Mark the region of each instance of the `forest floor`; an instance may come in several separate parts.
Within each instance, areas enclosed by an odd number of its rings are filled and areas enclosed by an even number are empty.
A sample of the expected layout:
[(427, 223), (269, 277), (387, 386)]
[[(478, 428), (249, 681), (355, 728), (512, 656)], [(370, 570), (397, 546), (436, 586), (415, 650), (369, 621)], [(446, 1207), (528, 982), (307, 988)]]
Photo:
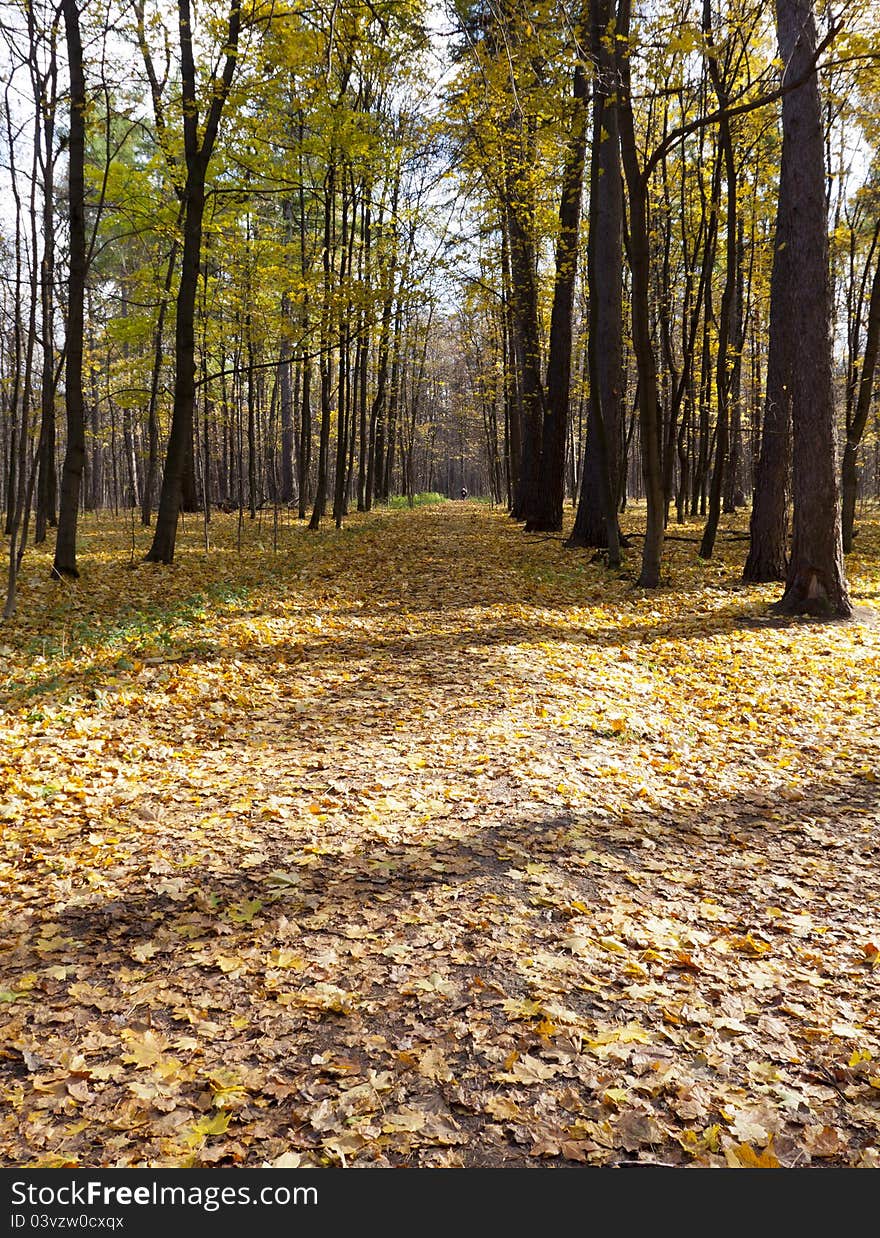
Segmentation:
[(725, 517), (717, 560), (697, 560), (698, 524), (670, 528), (666, 584), (652, 593), (636, 588), (638, 540), (620, 574), (550, 536), (527, 535), (501, 512), (471, 501), (359, 516), (315, 534), (288, 520), (213, 518), (207, 554), (198, 518), (187, 517), (173, 568), (141, 563), (150, 533), (119, 518), (83, 516), (79, 583), (50, 584), (48, 552), (27, 551), (17, 616), (0, 628), (0, 1162), (6, 1166), (602, 1166), (651, 1161), (678, 1166), (880, 1166), (880, 520), (865, 520), (847, 568), (857, 615), (849, 624), (767, 618), (780, 587), (742, 585), (744, 517)]

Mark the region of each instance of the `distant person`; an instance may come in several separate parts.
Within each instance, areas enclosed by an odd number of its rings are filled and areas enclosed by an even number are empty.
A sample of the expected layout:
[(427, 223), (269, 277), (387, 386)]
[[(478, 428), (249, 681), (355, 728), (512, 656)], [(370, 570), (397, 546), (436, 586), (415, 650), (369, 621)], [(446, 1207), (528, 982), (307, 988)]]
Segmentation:
[(461, 499), (466, 500), (468, 496), (468, 491), (466, 487), (461, 487)]

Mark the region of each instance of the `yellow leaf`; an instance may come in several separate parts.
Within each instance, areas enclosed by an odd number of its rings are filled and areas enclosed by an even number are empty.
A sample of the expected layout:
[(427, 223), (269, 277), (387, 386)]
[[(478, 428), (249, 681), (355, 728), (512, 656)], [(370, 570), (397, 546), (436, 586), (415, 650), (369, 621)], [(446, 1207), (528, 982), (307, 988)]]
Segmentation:
[(614, 1043), (650, 1043), (651, 1038), (649, 1033), (637, 1023), (632, 1022), (624, 1026), (607, 1029), (586, 1042), (588, 1047), (595, 1048)]
[(503, 1004), (502, 1009), (514, 1019), (528, 1019), (542, 1013), (543, 1008), (541, 1003), (530, 999), (520, 999), (508, 998)]
[(181, 1064), (178, 1060), (164, 1057), (164, 1050), (170, 1045), (167, 1040), (148, 1029), (142, 1035), (126, 1030), (121, 1034), (129, 1047), (129, 1052), (123, 1056), (123, 1062), (131, 1063), (142, 1069), (158, 1067), (172, 1073), (180, 1068)]
[(729, 1166), (735, 1168), (743, 1167), (750, 1168), (781, 1168), (780, 1163), (773, 1153), (770, 1144), (759, 1154), (749, 1144), (741, 1144), (729, 1147), (726, 1151), (726, 1155)]
[(504, 1095), (490, 1097), (485, 1104), (484, 1108), (487, 1113), (496, 1118), (502, 1120), (521, 1121), (524, 1113), (516, 1103)]
[(771, 950), (770, 944), (766, 942), (757, 940), (750, 933), (744, 936), (731, 938), (729, 944), (732, 948), (737, 949), (745, 953), (754, 957), (758, 957), (767, 953)]
[(232, 1119), (232, 1114), (228, 1111), (222, 1111), (202, 1118), (191, 1124), (190, 1129), (193, 1134), (203, 1137), (207, 1136), (218, 1135), (225, 1133)]

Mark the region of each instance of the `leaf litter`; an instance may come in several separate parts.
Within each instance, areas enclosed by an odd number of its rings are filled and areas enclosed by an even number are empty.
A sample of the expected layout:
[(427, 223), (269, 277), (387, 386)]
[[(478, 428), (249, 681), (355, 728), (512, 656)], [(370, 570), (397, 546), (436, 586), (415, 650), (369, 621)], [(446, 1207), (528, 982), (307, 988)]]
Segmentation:
[(740, 584), (741, 544), (726, 543), (718, 560), (702, 564), (685, 543), (670, 544), (669, 583), (651, 593), (552, 538), (526, 536), (502, 514), (470, 502), (371, 514), (315, 535), (289, 523), (247, 525), (239, 549), (234, 518), (213, 518), (209, 554), (188, 527), (172, 569), (124, 562), (131, 529), (105, 518), (85, 524), (82, 582), (57, 589), (37, 551), (22, 582), (19, 617), (1, 628), (0, 842), (3, 919), (0, 946), (0, 1162), (12, 1166), (608, 1166), (631, 1161), (689, 1167), (880, 1166), (880, 929), (877, 879), (880, 754), (877, 605), (880, 525), (866, 522), (847, 567), (858, 617), (848, 625), (765, 620), (778, 587)]

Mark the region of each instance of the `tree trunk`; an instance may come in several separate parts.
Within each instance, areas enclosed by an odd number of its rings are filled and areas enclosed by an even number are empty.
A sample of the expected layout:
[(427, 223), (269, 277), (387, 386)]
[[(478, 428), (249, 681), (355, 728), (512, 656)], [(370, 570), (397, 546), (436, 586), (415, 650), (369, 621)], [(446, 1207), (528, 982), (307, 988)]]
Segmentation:
[(76, 559), (77, 529), (81, 481), (85, 459), (84, 401), (82, 380), (84, 332), (84, 298), (87, 260), (86, 253), (84, 166), (85, 158), (85, 111), (86, 103), (82, 47), (77, 0), (64, 0), (63, 4), (70, 78), (69, 185), (69, 273), (66, 333), (65, 392), (67, 439), (60, 489), (60, 506), (52, 574), (56, 579), (79, 576)]
[(629, 59), (629, 36), (631, 0), (621, 0), (617, 52), (619, 83), (618, 90), (622, 161), (628, 194), (629, 240), (628, 253), (632, 282), (632, 332), (639, 382), (639, 418), (643, 480), (647, 504), (646, 526), (639, 586), (652, 589), (659, 584), (665, 525), (665, 508), (662, 480), (660, 442), (660, 416), (656, 362), (651, 337), (649, 309), (650, 281), (650, 245), (647, 215), (647, 185), (640, 166), (635, 134)]
[(535, 240), (535, 211), (534, 194), (529, 182), (534, 138), (534, 120), (515, 114), (508, 125), (511, 136), (504, 173), (504, 209), (509, 246), (512, 349), (515, 369), (520, 433), (520, 469), (514, 494), (513, 517), (518, 520), (526, 519), (538, 487), (542, 429), (545, 403), (541, 371)]
[[(783, 148), (790, 147), (791, 192), (777, 245), (783, 242), (790, 253), (791, 270), (798, 276), (789, 282), (787, 323), (797, 350), (797, 363), (791, 366), (793, 449), (793, 523), (792, 546), (785, 591), (774, 609), (787, 614), (810, 614), (849, 617), (852, 612), (844, 572), (835, 444), (831, 333), (831, 307), (822, 121), (817, 73), (813, 72), (802, 85), (783, 98)], [(817, 40), (811, 0), (776, 0), (778, 45), (786, 72), (796, 79), (809, 70)]]
[(187, 464), (191, 457), (195, 390), (195, 313), (200, 259), (204, 205), (204, 170), (197, 158), (185, 188), (185, 216), (180, 281), (178, 290), (175, 335), (175, 377), (172, 421), (153, 542), (146, 557), (148, 561), (170, 564), (173, 560)]
[(853, 546), (855, 509), (857, 490), (857, 454), (871, 408), (871, 400), (880, 343), (880, 261), (878, 261), (874, 275), (869, 306), (865, 349), (858, 381), (858, 392), (854, 414), (847, 430), (842, 469), (842, 536), (844, 552), (849, 553)]
[[(536, 488), (529, 503), (525, 530), (554, 532), (562, 529), (565, 482), (565, 458), (570, 402), (574, 297), (586, 147), (588, 82), (583, 62), (579, 60), (575, 66), (573, 86), (574, 115), (572, 119), (568, 153), (562, 179), (555, 267), (555, 284), (551, 316), (545, 406), (542, 429), (540, 463)], [(585, 38), (586, 19), (577, 23), (580, 39)]]
[(591, 157), (590, 208), (588, 251), (589, 323), (587, 354), (590, 394), (580, 493), (574, 526), (566, 545), (576, 547), (617, 545), (613, 559), (620, 559), (617, 508), (620, 480), (619, 448), (624, 392), (622, 283), (623, 245), (623, 202), (617, 109), (612, 100), (614, 61), (604, 41), (614, 7), (612, 0), (595, 0), (591, 16), (591, 43), (597, 72), (593, 85), (593, 137)]
[(192, 20), (190, 0), (178, 0), (178, 21), (181, 56), (184, 144), (187, 174), (183, 192), (183, 245), (175, 333), (175, 378), (172, 420), (154, 538), (145, 560), (169, 564), (173, 561), (179, 516), (183, 499), (187, 469), (193, 467), (193, 439), (195, 384), (195, 313), (198, 285), (207, 170), (217, 135), (222, 112), (236, 66), (240, 19), (240, 0), (230, 0), (228, 24), (224, 46), (225, 60), (221, 77), (214, 79), (209, 111), (201, 141), (199, 139)]
[(733, 369), (729, 355), (731, 336), (738, 337), (738, 323), (733, 320), (738, 279), (737, 190), (737, 173), (729, 118), (724, 114), (729, 102), (726, 84), (723, 80), (712, 33), (710, 0), (703, 0), (703, 30), (708, 52), (708, 66), (720, 110), (719, 134), (723, 155), (726, 180), (726, 236), (725, 279), (719, 314), (716, 371), (717, 419), (715, 461), (710, 486), (708, 515), (698, 555), (705, 560), (712, 556), (721, 512), (724, 480), (728, 464), (731, 390)]
[(792, 282), (791, 254), (787, 234), (791, 212), (792, 178), (791, 165), (792, 157), (791, 144), (783, 144), (771, 284), (768, 358), (765, 397), (750, 523), (750, 546), (743, 574), (744, 581), (756, 583), (785, 579), (787, 568), (787, 497), (791, 451), (792, 348), (794, 343), (789, 322), (789, 287)]
[(35, 526), (35, 544), (41, 544), (46, 538), (47, 526), (55, 527), (57, 520), (56, 423), (55, 397), (57, 384), (53, 327), (54, 311), (55, 249), (54, 137), (57, 81), (56, 62), (56, 29), (54, 24), (51, 31), (51, 55), (49, 69), (43, 87), (46, 97), (43, 126), (43, 252), (40, 271), (42, 329), (41, 427), (38, 459), (39, 469)]
[(320, 356), (320, 396), (321, 414), (318, 455), (318, 466), (314, 504), (308, 527), (313, 531), (318, 530), (326, 508), (329, 459), (331, 416), (331, 344), (331, 303), (333, 283), (333, 258), (335, 203), (336, 199), (335, 182), (335, 155), (331, 149), (325, 180), (323, 266), (323, 304), (321, 310)]

